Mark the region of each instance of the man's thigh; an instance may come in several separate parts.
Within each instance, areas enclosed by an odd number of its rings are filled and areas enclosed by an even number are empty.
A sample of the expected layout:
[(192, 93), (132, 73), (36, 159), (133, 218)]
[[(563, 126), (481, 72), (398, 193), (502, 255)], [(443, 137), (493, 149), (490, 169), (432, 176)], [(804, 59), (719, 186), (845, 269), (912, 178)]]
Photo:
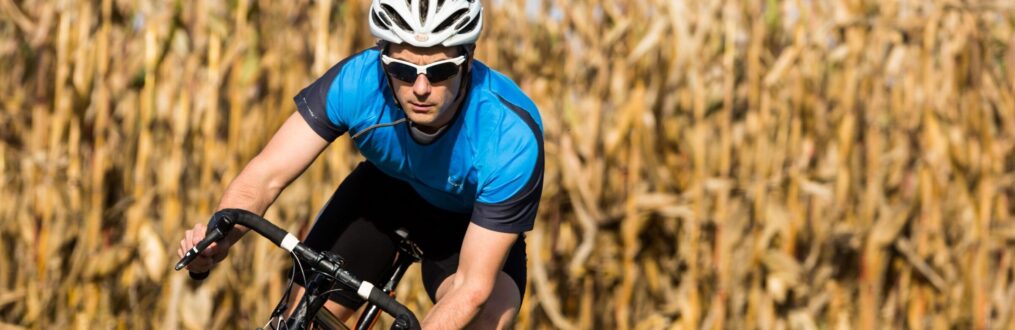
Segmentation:
[[(340, 185), (318, 215), (311, 229), (304, 239), (304, 244), (317, 251), (331, 251), (343, 259), (345, 268), (360, 279), (376, 283), (384, 279), (390, 269), (396, 253), (398, 241), (391, 228), (399, 225), (391, 222), (400, 220), (378, 211), (381, 207), (372, 202), (384, 196), (391, 197), (392, 178), (388, 177), (368, 163), (364, 162), (355, 169)], [(351, 290), (340, 290), (330, 295), (330, 299), (351, 309), (357, 309), (365, 302)], [(303, 274), (296, 270), (295, 282), (300, 285), (304, 284)]]

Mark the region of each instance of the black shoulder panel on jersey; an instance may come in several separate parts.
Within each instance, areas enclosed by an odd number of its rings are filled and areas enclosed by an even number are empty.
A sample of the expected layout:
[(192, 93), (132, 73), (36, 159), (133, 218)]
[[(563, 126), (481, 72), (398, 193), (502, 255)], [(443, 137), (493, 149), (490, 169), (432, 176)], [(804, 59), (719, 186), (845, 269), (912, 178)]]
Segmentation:
[(298, 93), (294, 98), (297, 110), (315, 132), (324, 139), (331, 142), (346, 131), (336, 126), (328, 119), (326, 106), (327, 102), (328, 92), (347, 61), (356, 57), (368, 50), (377, 48), (370, 48), (348, 57), (335, 65), (331, 68), (322, 76)]

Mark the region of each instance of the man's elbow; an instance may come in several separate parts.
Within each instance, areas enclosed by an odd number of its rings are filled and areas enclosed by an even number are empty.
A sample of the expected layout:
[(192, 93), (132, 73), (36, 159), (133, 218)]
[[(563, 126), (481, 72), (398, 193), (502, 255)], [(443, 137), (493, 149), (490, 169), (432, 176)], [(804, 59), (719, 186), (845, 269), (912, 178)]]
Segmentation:
[(243, 182), (247, 184), (258, 188), (275, 195), (281, 192), (289, 183), (289, 177), (281, 168), (272, 163), (269, 157), (259, 154), (252, 159), (241, 173), (238, 178), (243, 178)]
[(465, 303), (472, 307), (479, 309), (481, 309), (490, 297), (493, 289), (492, 285), (465, 285), (460, 288)]

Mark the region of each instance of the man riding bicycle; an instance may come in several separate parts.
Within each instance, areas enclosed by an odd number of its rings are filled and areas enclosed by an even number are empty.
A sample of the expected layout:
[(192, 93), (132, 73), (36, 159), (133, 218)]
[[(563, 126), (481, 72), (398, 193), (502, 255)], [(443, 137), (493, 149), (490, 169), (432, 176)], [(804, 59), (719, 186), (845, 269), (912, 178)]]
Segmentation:
[[(526, 268), (524, 232), (532, 229), (542, 189), (543, 165), (542, 123), (536, 106), (512, 81), (474, 58), (475, 43), (483, 26), (480, 0), (373, 0), (367, 19), (379, 45), (342, 60), (295, 97), (297, 110), (227, 188), (218, 207), (245, 209), (261, 216), (282, 191), (337, 137), (347, 132), (366, 159), (340, 185), (319, 214), (304, 242), (318, 251), (333, 251), (344, 258), (346, 267), (359, 278), (378, 283), (397, 252), (395, 229), (406, 228), (423, 253), (422, 272), (425, 289), (435, 304), (422, 321), (423, 328), (506, 328), (517, 314), (525, 288)], [(220, 242), (212, 245), (187, 267), (194, 273), (207, 272), (227, 255), (229, 249), (248, 229), (237, 226)], [(347, 320), (364, 301), (346, 289), (332, 294), (326, 307), (342, 320)], [(180, 240), (180, 256), (204, 237), (206, 226), (197, 224)]]

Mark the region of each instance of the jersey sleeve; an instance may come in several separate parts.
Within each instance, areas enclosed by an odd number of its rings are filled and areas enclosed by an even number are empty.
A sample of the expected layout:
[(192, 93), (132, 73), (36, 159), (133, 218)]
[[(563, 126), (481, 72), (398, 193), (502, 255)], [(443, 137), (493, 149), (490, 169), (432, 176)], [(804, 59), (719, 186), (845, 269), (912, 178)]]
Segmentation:
[[(297, 110), (315, 132), (324, 139), (330, 142), (349, 130), (350, 114), (348, 108), (356, 106), (343, 102), (335, 102), (339, 94), (348, 93), (350, 89), (357, 88), (354, 77), (346, 77), (351, 74), (343, 74), (343, 70), (349, 62), (363, 55), (364, 51), (343, 60), (332, 67), (322, 76), (298, 93), (294, 98)], [(351, 85), (347, 80), (353, 80)]]
[(534, 136), (503, 136), (495, 143), (494, 156), (490, 159), (490, 163), (481, 170), (479, 177), (480, 185), (477, 190), (477, 197), (472, 214), (472, 221), (481, 227), (500, 232), (521, 233), (532, 229), (541, 197), (544, 165), (543, 142), (542, 133), (525, 111), (521, 111), (521, 115)]

